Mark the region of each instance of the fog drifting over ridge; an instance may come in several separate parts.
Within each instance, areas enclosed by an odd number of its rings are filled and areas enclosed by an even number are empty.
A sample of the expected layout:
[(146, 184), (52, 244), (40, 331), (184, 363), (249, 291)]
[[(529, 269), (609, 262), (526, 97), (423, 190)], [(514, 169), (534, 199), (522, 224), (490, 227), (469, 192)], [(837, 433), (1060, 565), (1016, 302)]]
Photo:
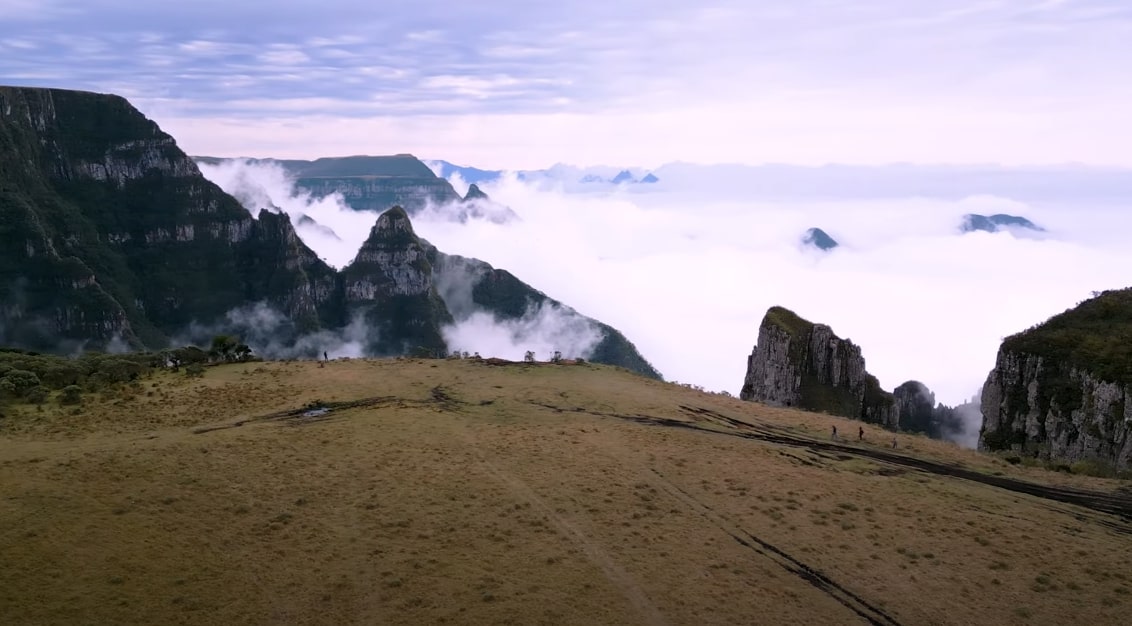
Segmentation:
[[(944, 404), (955, 405), (972, 397), (992, 366), (1001, 339), (1071, 307), (1094, 291), (1132, 285), (1132, 252), (1122, 243), (1132, 221), (1118, 204), (1027, 203), (995, 196), (970, 196), (958, 200), (925, 198), (778, 199), (773, 202), (695, 182), (572, 193), (552, 184), (523, 182), (510, 175), (493, 183), (479, 184), (494, 200), (512, 208), (520, 218), (503, 224), (482, 220), (454, 221), (442, 206), (412, 216), (415, 230), (446, 253), (475, 257), (509, 271), (551, 297), (622, 331), (667, 379), (738, 393), (763, 314), (771, 305), (782, 305), (862, 346), (868, 368), (888, 391), (910, 378), (924, 382)], [(336, 232), (342, 240), (318, 239), (300, 227), (300, 234), (323, 258), (351, 259), (377, 215), (352, 212), (334, 198), (313, 203), (293, 194), (295, 205), (276, 202), (295, 217), (300, 210)], [(965, 213), (1006, 213), (1026, 217), (1049, 230), (1041, 235), (1013, 232), (958, 234)], [(802, 233), (811, 226), (821, 227), (842, 244), (827, 255), (798, 245)], [(210, 179), (218, 173), (201, 168)]]

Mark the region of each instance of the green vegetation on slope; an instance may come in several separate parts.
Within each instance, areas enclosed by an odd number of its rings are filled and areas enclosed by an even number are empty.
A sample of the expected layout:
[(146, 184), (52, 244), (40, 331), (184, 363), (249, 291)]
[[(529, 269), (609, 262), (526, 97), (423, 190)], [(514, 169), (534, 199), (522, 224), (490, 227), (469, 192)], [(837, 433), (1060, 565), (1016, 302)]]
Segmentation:
[(1036, 355), (1046, 359), (1047, 363), (1069, 365), (1089, 372), (1100, 380), (1132, 386), (1132, 288), (1103, 292), (1058, 315), (1037, 326), (1006, 338), (1002, 345), (1002, 351)]

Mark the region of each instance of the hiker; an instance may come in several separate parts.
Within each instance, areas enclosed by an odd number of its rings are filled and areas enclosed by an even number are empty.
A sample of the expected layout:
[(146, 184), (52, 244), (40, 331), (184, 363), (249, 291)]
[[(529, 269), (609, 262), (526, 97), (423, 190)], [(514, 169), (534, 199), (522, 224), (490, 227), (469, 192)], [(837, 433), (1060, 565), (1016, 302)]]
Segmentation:
[(836, 441), (837, 439), (837, 428), (835, 424), (832, 428), (831, 436), (831, 440)]
[(324, 361), (328, 361), (328, 355), (326, 351), (324, 351)]
[(894, 435), (892, 442), (892, 448), (895, 449), (897, 448), (897, 439)]
[(858, 437), (859, 441), (863, 441), (863, 433), (864, 435), (863, 427), (859, 427), (859, 433)]

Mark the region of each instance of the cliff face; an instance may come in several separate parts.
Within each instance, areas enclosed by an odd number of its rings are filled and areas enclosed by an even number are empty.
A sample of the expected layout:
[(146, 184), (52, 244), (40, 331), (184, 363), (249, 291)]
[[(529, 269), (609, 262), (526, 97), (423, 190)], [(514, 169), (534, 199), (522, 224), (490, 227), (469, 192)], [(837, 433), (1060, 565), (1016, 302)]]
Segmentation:
[(433, 283), (433, 271), (421, 242), (414, 233), (408, 217), (403, 209), (395, 207), (380, 216), (355, 259), (342, 273), (346, 306), (352, 310), (363, 310), (368, 327), (372, 330), (368, 344), (368, 352), (377, 355), (393, 355), (421, 351), (432, 354), (446, 352), (446, 346), (440, 331), (443, 325), (452, 323), (452, 317), (439, 296)]
[[(277, 268), (267, 284), (257, 272), (265, 243), (255, 221), (238, 203), (200, 175), (195, 164), (176, 145), (175, 141), (120, 97), (72, 91), (0, 87), (0, 246), (0, 296), (8, 303), (0, 313), (0, 326), (9, 337), (19, 337), (35, 347), (49, 347), (68, 339), (95, 347), (117, 338), (135, 346), (163, 344), (168, 334), (196, 320), (216, 317), (255, 294), (284, 309), (304, 309), (304, 294), (318, 293), (299, 266)], [(288, 223), (273, 226), (279, 245), (301, 246)], [(302, 246), (300, 256), (322, 263)], [(315, 268), (316, 275), (330, 269)]]
[[(345, 332), (364, 320), (364, 353), (371, 355), (447, 352), (441, 329), (454, 319), (437, 289), (432, 259), (444, 256), (417, 238), (405, 210), (398, 207), (381, 214), (353, 263), (337, 273), (304, 244), (285, 214), (259, 210), (257, 217), (204, 177), (171, 138), (120, 97), (72, 91), (0, 87), (0, 344), (50, 351), (103, 348), (120, 341), (136, 348), (163, 348), (173, 336), (208, 339), (207, 334), (237, 328), (271, 327), (271, 341), (294, 346), (301, 337), (313, 337), (288, 354), (321, 355), (326, 331)], [(469, 305), (506, 317), (518, 310), (517, 302), (546, 297), (506, 273), (471, 259), (485, 268), (463, 287), (474, 294)], [(401, 178), (429, 176), (451, 188), (410, 155), (282, 162), (316, 175), (364, 176), (375, 166)], [(591, 358), (660, 377), (619, 332), (594, 321), (604, 334)]]
[(989, 373), (982, 395), (983, 426), (978, 445), (982, 450), (1019, 449), (1023, 453), (1058, 462), (1095, 461), (1123, 470), (1132, 466), (1132, 289), (1102, 293), (1032, 329), (1007, 338), (1000, 349), (994, 369)]
[(771, 307), (760, 325), (757, 345), (748, 360), (748, 368), (741, 394), (742, 399), (839, 415), (895, 428), (897, 423), (896, 405), (892, 395), (880, 389), (878, 381), (866, 371), (864, 359), (858, 346), (835, 335), (829, 326), (812, 323), (781, 307)]

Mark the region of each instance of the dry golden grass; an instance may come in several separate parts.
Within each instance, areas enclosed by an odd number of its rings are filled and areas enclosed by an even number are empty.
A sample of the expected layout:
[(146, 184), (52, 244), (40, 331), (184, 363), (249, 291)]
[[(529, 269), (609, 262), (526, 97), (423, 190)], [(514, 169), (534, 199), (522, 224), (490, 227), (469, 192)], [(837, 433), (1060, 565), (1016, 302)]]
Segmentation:
[[(5, 624), (433, 624), (726, 624), (949, 624), (1126, 624), (1132, 604), (1132, 522), (1089, 509), (876, 460), (852, 450), (888, 449), (892, 434), (866, 426), (866, 442), (838, 452), (742, 438), (745, 427), (718, 421), (717, 414), (802, 441), (827, 442), (830, 425), (855, 435), (857, 422), (759, 405), (647, 380), (605, 366), (493, 366), (465, 361), (387, 360), (233, 365), (210, 369), (201, 380), (165, 373), (102, 401), (90, 397), (78, 415), (63, 407), (25, 410), (0, 422), (0, 616)], [(899, 453), (1036, 483), (1112, 492), (1120, 483), (1021, 467), (920, 437), (899, 436)], [(381, 397), (368, 406), (333, 411), (322, 419), (255, 419), (316, 401), (342, 401)], [(669, 426), (635, 422), (633, 417), (670, 419)]]

